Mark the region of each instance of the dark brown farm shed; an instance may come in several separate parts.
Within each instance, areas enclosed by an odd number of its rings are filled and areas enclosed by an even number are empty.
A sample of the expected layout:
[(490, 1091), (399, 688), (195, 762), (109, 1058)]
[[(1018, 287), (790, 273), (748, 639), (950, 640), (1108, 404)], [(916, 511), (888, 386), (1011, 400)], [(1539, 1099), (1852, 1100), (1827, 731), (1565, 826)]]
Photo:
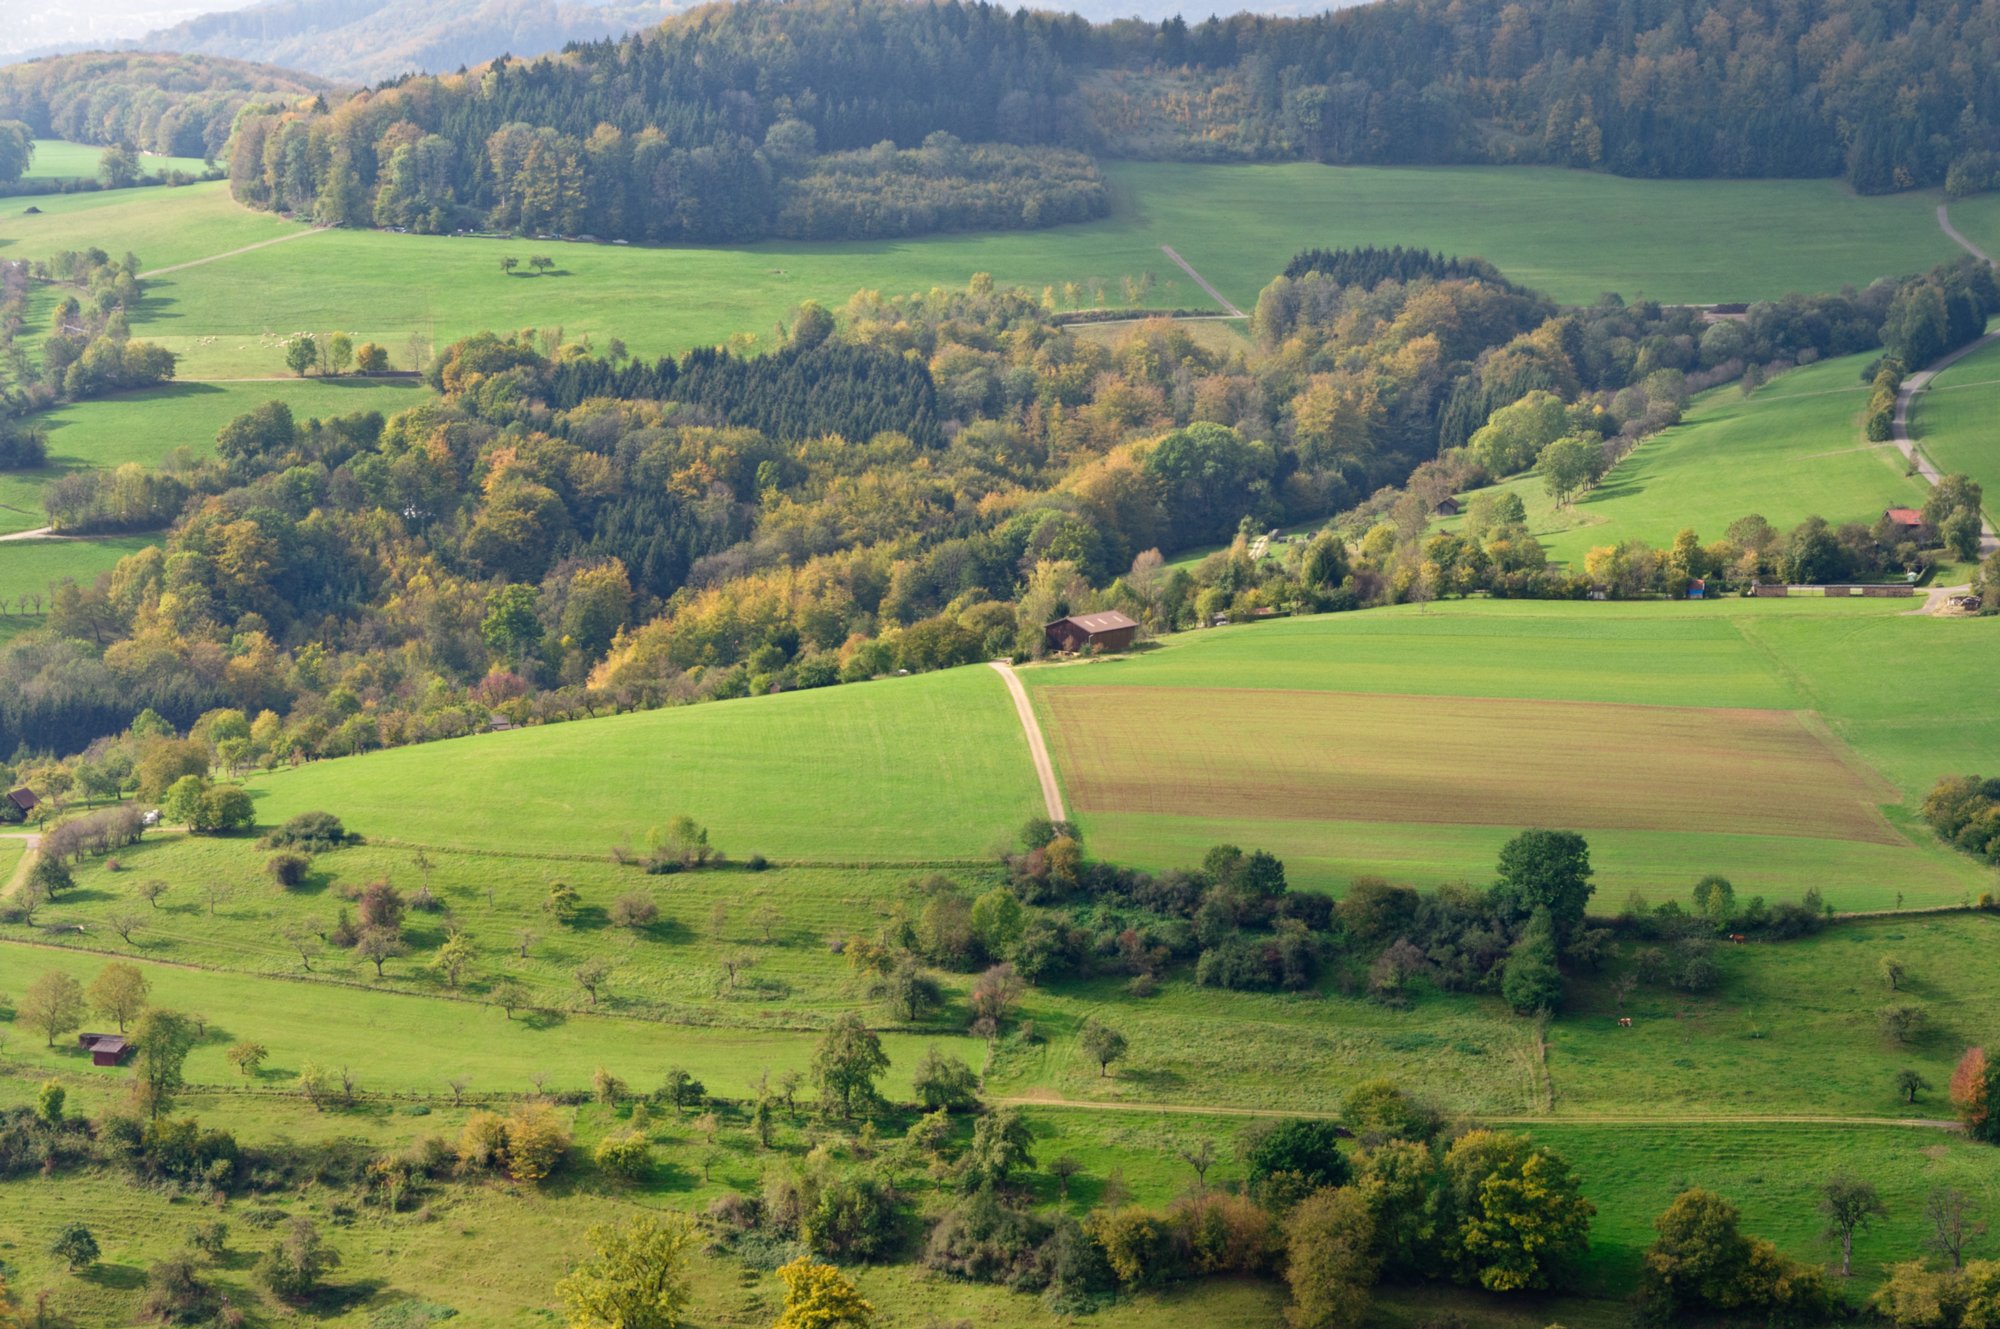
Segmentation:
[(1434, 515), (1442, 517), (1454, 517), (1461, 514), (1461, 505), (1455, 497), (1446, 497), (1438, 502), (1434, 508)]
[(33, 810), (40, 802), (39, 797), (30, 788), (22, 787), (10, 791), (6, 796), (8, 803), (23, 816)]
[(1065, 652), (1078, 652), (1088, 649), (1119, 651), (1129, 648), (1133, 643), (1139, 626), (1136, 621), (1118, 611), (1066, 616), (1045, 626), (1045, 636), (1052, 648)]
[(79, 1034), (79, 1045), (91, 1053), (94, 1066), (119, 1066), (131, 1055), (132, 1047), (127, 1038), (121, 1035), (94, 1033)]

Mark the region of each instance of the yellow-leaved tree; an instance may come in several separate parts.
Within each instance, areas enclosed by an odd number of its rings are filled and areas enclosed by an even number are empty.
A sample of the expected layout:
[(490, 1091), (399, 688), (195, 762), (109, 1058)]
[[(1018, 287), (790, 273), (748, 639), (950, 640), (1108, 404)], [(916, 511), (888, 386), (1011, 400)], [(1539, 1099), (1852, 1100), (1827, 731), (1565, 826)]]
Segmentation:
[(859, 1295), (858, 1290), (834, 1266), (815, 1263), (803, 1257), (777, 1269), (786, 1287), (785, 1309), (772, 1329), (865, 1329), (873, 1323), (874, 1307)]
[(688, 1262), (697, 1237), (692, 1222), (683, 1215), (640, 1216), (621, 1227), (593, 1226), (586, 1235), (593, 1253), (557, 1284), (556, 1291), (568, 1306), (568, 1329), (676, 1329), (691, 1299)]

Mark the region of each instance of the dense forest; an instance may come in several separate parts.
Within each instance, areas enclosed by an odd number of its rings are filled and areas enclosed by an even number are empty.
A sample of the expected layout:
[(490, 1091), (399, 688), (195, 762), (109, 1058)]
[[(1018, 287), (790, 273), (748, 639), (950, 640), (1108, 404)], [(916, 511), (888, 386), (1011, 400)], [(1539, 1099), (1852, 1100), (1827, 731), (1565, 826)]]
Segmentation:
[(55, 57), (0, 68), (0, 120), (24, 121), (35, 135), (100, 145), (122, 145), (166, 155), (219, 160), (228, 142), (238, 113), (251, 102), (281, 104), (331, 91), (332, 85), (311, 76), (224, 59), (160, 54), (99, 52)]
[[(261, 716), (254, 760), (329, 755), (468, 732), (501, 713), (518, 723), (827, 684), (1042, 651), (1041, 625), (1065, 612), (1119, 607), (1154, 631), (1275, 610), (1329, 610), (1479, 591), (1503, 595), (1647, 594), (1699, 566), (1733, 578), (1878, 570), (1921, 556), (1903, 536), (1746, 526), (1677, 560), (1625, 548), (1605, 567), (1555, 568), (1516, 512), (1492, 511), (1441, 545), (1428, 528), (1436, 500), (1539, 465), (1585, 489), (1641, 437), (1674, 421), (1695, 389), (1883, 345), (1883, 379), (1973, 336), (2000, 304), (1991, 271), (1971, 262), (1854, 291), (1757, 304), (1744, 320), (1707, 324), (1697, 310), (1617, 301), (1566, 310), (1477, 264), (1392, 249), (1306, 256), (1257, 301), (1253, 349), (1218, 352), (1162, 319), (1103, 335), (1057, 324), (1038, 296), (977, 279), (966, 289), (895, 298), (861, 292), (838, 313), (803, 305), (780, 351), (751, 359), (712, 350), (647, 363), (535, 332), (467, 338), (425, 369), (439, 399), (401, 415), (300, 421), (275, 402), (227, 425), (212, 457), (66, 474), (45, 491), (52, 524), (64, 531), (167, 529), (166, 538), (91, 584), (56, 587), (46, 625), (0, 647), (0, 749), (77, 752), (149, 709), (180, 729), (219, 707)], [(1338, 528), (1256, 565), (1237, 543), (1193, 569), (1167, 570), (1162, 554), (1342, 513)], [(112, 312), (132, 268), (81, 256), (65, 272)], [(1965, 523), (1961, 504), (1926, 515), (1944, 540)]]
[[(1864, 193), (1945, 184), (1962, 193), (1991, 187), (2000, 141), (2000, 80), (1958, 52), (2000, 45), (2000, 17), (1989, 8), (1834, 0), (1804, 8), (1771, 0), (1567, 5), (1539, 14), (1499, 0), (1389, 0), (1314, 17), (1110, 23), (974, 4), (757, 0), (696, 10), (647, 33), (525, 63), (503, 60), (467, 74), (406, 79), (331, 108), (293, 106), (247, 121), (230, 164), (239, 199), (333, 222), (457, 229), (483, 225), (641, 239), (895, 234), (921, 226), (1045, 224), (1103, 206), (1081, 161), (1045, 155), (1057, 147), (1111, 156), (1395, 163), (1535, 161), (1648, 176), (1842, 176)], [(899, 170), (897, 149), (916, 150), (943, 133), (955, 147)], [(947, 203), (971, 190), (989, 200), (962, 216)], [(1000, 144), (1033, 156), (992, 157)], [(1063, 179), (1038, 190), (1051, 165)]]

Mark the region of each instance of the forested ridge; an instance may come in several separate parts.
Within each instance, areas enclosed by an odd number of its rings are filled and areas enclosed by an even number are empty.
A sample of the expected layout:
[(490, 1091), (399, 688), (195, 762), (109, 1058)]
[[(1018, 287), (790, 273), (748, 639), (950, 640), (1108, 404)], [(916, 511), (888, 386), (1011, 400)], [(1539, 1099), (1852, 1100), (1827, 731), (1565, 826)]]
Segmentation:
[[(1538, 162), (1656, 177), (1842, 176), (1865, 193), (1948, 183), (1958, 193), (1993, 184), (2000, 87), (1993, 59), (1964, 59), (1965, 51), (2000, 51), (2000, 4), (1839, 0), (1580, 0), (1534, 11), (1500, 0), (1389, 0), (1314, 17), (1111, 23), (976, 4), (754, 0), (699, 9), (645, 33), (529, 62), (502, 60), (466, 74), (405, 79), (330, 108), (298, 105), (246, 120), (230, 168), (243, 201), (341, 224), (460, 230), (482, 226), (651, 240), (898, 234), (922, 227), (1049, 224), (1102, 210), (1101, 188), (1082, 159), (1046, 155), (1059, 147), (1104, 156), (1354, 163)], [(988, 202), (967, 216), (949, 200), (982, 191)], [(1064, 178), (1043, 188), (1048, 163)]]
[(0, 68), (0, 119), (24, 121), (36, 135), (93, 144), (128, 146), (166, 155), (213, 159), (222, 157), (239, 111), (256, 99), (282, 105), (332, 90), (333, 85), (309, 75), (216, 57), (163, 54), (93, 52), (53, 57)]

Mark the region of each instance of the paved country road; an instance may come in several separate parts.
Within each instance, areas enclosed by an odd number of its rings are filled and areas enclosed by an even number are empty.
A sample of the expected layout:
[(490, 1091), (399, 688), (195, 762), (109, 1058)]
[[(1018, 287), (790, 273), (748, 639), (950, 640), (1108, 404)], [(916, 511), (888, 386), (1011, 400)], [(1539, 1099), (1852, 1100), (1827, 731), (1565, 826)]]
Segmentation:
[[(2000, 332), (1990, 333), (1943, 357), (1921, 371), (1907, 375), (1903, 380), (1897, 396), (1892, 424), (1892, 440), (1926, 482), (1934, 487), (1941, 478), (1934, 464), (1918, 450), (1909, 430), (1909, 418), (1918, 396), (1930, 386), (1936, 375), (1979, 349), (2000, 340)], [(1982, 519), (1980, 550), (1982, 557), (2000, 550), (2000, 539), (1991, 522)]]

